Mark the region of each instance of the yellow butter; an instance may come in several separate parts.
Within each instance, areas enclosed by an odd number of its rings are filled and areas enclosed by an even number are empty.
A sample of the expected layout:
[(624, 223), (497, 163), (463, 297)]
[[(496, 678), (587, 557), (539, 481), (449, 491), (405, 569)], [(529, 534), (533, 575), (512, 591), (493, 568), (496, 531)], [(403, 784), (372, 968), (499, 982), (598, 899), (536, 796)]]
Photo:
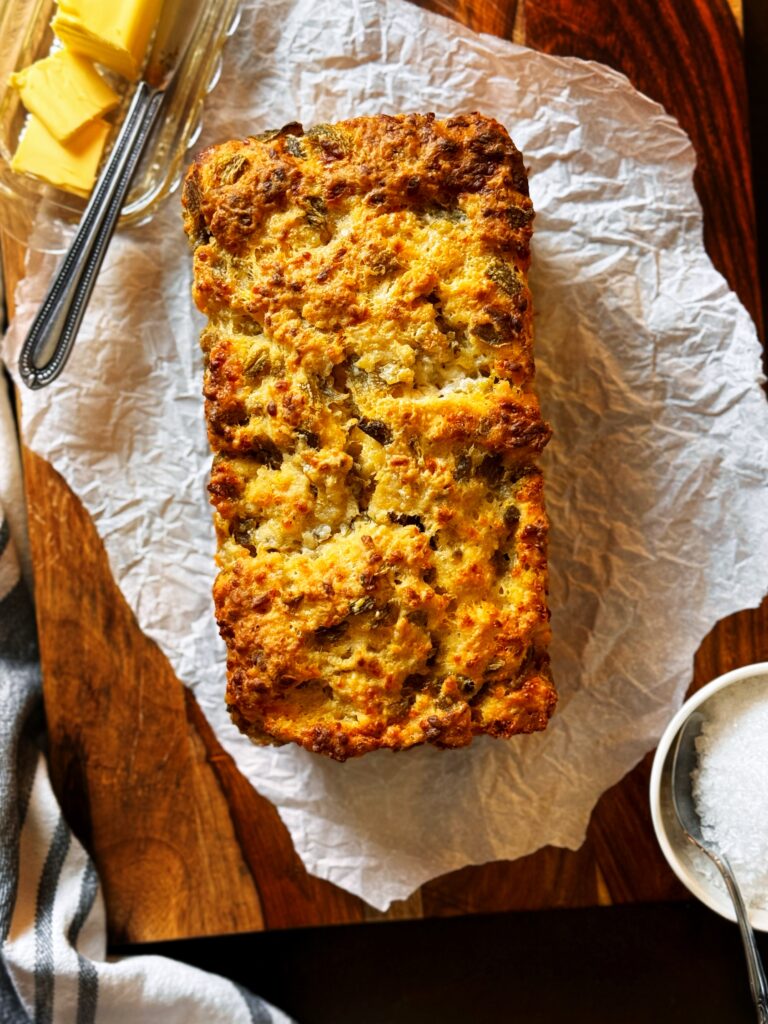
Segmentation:
[(11, 169), (16, 172), (27, 173), (44, 180), (55, 186), (87, 197), (95, 181), (96, 173), (111, 126), (104, 121), (96, 120), (87, 124), (65, 144), (58, 141), (34, 115), (30, 115), (11, 163)]
[(64, 143), (87, 123), (101, 117), (119, 104), (119, 98), (97, 71), (89, 60), (62, 48), (52, 55), (36, 62), (11, 77), (11, 83), (17, 90), (26, 109), (38, 118), (53, 136)]
[(158, 18), (162, 0), (60, 0), (57, 13), (52, 23), (53, 32), (71, 49), (112, 69), (129, 79), (135, 79), (142, 68), (149, 40)]

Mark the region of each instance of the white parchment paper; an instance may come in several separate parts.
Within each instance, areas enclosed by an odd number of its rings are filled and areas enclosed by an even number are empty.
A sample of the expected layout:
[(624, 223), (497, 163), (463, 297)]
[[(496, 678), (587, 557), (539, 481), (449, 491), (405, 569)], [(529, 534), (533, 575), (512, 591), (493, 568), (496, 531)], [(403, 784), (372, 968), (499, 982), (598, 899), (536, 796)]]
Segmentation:
[[(211, 597), (214, 539), (205, 489), (210, 460), (204, 431), (197, 335), (202, 323), (189, 298), (191, 268), (176, 198), (168, 202), (150, 225), (119, 234), (113, 244), (73, 357), (62, 380), (40, 393), (23, 393), (25, 441), (52, 462), (87, 505), (106, 544), (116, 578), (145, 631), (157, 641), (195, 694), (221, 741), (254, 785), (276, 804), (308, 869), (383, 908), (429, 878), (467, 864), (522, 856), (547, 843), (577, 848), (597, 797), (653, 746), (691, 679), (693, 653), (714, 622), (736, 610), (758, 604), (768, 585), (768, 408), (760, 389), (759, 346), (751, 320), (703, 252), (701, 211), (691, 183), (695, 154), (680, 127), (618, 74), (596, 64), (544, 56), (490, 37), (479, 36), (399, 0), (262, 0), (246, 9), (239, 33), (229, 46), (223, 78), (209, 102), (201, 144), (302, 120), (305, 124), (365, 113), (432, 110), (441, 115), (478, 109), (502, 120), (525, 155), (536, 209), (532, 280), (536, 311), (538, 390), (555, 433), (544, 460), (550, 516), (554, 672), (562, 698), (548, 732), (507, 742), (481, 739), (466, 751), (379, 752), (341, 766), (296, 748), (258, 749), (239, 735), (225, 714), (223, 648), (215, 629)], [(50, 274), (51, 258), (37, 256), (17, 296), (18, 314), (6, 344), (11, 365)]]

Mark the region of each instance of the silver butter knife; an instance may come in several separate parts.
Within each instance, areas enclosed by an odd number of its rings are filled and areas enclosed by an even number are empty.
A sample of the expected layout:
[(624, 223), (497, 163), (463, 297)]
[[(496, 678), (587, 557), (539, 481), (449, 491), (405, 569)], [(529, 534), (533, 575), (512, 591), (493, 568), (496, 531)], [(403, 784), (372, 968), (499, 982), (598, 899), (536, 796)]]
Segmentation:
[(165, 0), (143, 77), (137, 86), (119, 134), (84, 212), (74, 239), (59, 267), (22, 347), (19, 360), (19, 370), (22, 380), (30, 389), (40, 389), (57, 378), (68, 360), (110, 240), (116, 227), (130, 184), (163, 105), (164, 98), (190, 43), (202, 0)]

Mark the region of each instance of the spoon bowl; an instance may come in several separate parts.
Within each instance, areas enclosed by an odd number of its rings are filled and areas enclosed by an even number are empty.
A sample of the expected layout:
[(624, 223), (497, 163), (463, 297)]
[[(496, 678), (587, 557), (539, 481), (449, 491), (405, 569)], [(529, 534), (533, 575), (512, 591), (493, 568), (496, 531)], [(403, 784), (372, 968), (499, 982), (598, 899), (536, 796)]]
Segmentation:
[(703, 836), (700, 817), (696, 809), (693, 797), (691, 776), (697, 764), (695, 742), (700, 733), (705, 718), (701, 711), (692, 711), (678, 733), (673, 757), (672, 772), (672, 800), (678, 820), (688, 838), (709, 856), (710, 852)]
[(768, 986), (745, 904), (734, 874), (727, 859), (720, 849), (703, 835), (701, 821), (693, 799), (692, 784), (692, 773), (697, 764), (696, 739), (701, 732), (705, 717), (701, 711), (693, 710), (684, 722), (677, 735), (672, 762), (672, 799), (679, 824), (688, 840), (708, 856), (720, 872), (734, 907), (747, 962), (750, 986), (759, 1024), (768, 1024)]
[[(657, 839), (664, 855), (672, 870), (691, 893), (708, 907), (729, 920), (736, 921), (736, 916), (731, 899), (721, 885), (716, 884), (707, 853), (688, 839), (678, 820), (673, 799), (672, 770), (676, 743), (681, 730), (693, 712), (699, 711), (710, 697), (728, 687), (736, 687), (742, 682), (759, 677), (768, 677), (768, 662), (743, 667), (717, 678), (692, 695), (672, 719), (661, 737), (654, 759), (650, 783), (650, 802), (653, 824)], [(751, 923), (756, 930), (768, 932), (768, 909), (753, 909), (749, 910)], [(768, 681), (766, 685), (768, 700)]]

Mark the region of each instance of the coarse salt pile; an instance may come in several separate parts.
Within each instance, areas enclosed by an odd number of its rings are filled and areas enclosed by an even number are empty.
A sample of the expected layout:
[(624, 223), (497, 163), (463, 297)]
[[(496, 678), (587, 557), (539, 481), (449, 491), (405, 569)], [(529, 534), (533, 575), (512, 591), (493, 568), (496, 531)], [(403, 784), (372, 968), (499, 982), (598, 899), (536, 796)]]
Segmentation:
[[(699, 756), (698, 768), (692, 774), (694, 800), (701, 820), (704, 837), (721, 851), (729, 861), (747, 904), (754, 909), (768, 909), (768, 674), (723, 688), (700, 708), (706, 717), (695, 745)], [(724, 890), (719, 874), (707, 860), (700, 872)]]

